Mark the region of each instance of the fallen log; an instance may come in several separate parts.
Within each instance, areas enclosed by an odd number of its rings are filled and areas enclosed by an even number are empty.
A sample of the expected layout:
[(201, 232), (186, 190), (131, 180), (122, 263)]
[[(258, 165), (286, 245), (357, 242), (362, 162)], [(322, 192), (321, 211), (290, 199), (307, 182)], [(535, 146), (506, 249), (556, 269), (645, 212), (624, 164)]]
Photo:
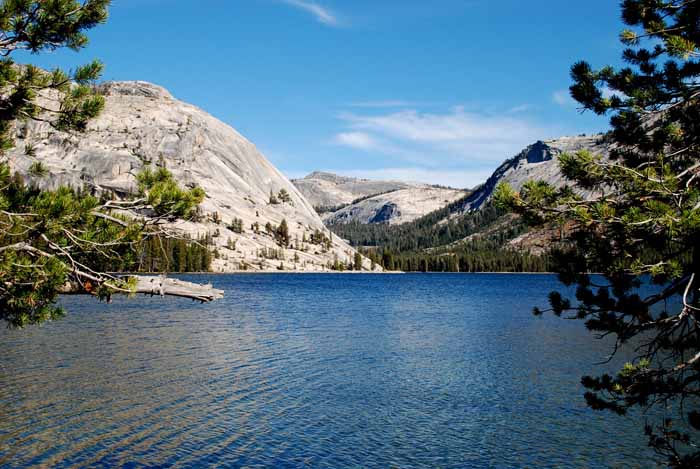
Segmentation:
[(192, 299), (204, 302), (209, 302), (223, 298), (224, 294), (223, 290), (216, 289), (210, 284), (203, 285), (166, 277), (162, 276), (128, 276), (136, 278), (136, 285), (134, 293), (164, 296), (173, 296)]
[[(132, 280), (129, 282), (130, 288), (114, 288), (111, 293), (116, 294), (142, 294), (154, 296), (172, 296), (191, 299), (203, 302), (209, 302), (224, 298), (224, 290), (215, 289), (211, 284), (200, 284), (167, 277), (163, 275), (156, 276), (134, 275), (124, 275), (112, 278), (116, 280)], [(61, 293), (66, 294), (95, 294), (95, 290), (92, 284), (88, 282), (82, 283), (73, 281), (68, 283), (61, 289)]]

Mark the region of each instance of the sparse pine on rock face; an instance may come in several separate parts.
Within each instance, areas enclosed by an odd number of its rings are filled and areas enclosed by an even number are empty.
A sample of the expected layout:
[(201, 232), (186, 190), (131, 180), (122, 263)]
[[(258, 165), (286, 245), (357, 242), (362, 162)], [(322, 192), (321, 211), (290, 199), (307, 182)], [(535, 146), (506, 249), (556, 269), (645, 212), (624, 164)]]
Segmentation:
[[(32, 183), (45, 188), (67, 185), (97, 192), (119, 195), (138, 192), (138, 183), (134, 176), (147, 166), (167, 168), (178, 183), (186, 187), (199, 187), (207, 194), (199, 209), (201, 216), (198, 223), (191, 222), (177, 224), (194, 239), (218, 229), (222, 234), (213, 240), (223, 248), (231, 237), (238, 248), (213, 260), (213, 269), (219, 271), (239, 270), (243, 265), (259, 265), (256, 254), (260, 249), (278, 247), (274, 237), (242, 227), (263, 226), (267, 223), (278, 226), (283, 219), (287, 219), (289, 244), (325, 227), (311, 206), (288, 179), (263, 156), (254, 145), (229, 126), (196, 107), (177, 100), (164, 88), (143, 81), (106, 83), (98, 87), (105, 104), (102, 113), (88, 124), (84, 132), (77, 134), (58, 131), (45, 123), (29, 122), (16, 128), (17, 145), (7, 155), (11, 167), (23, 175)], [(331, 247), (327, 252), (307, 246), (299, 264), (310, 270), (323, 270), (335, 253), (344, 263), (353, 261), (354, 250), (338, 239), (334, 239)], [(275, 270), (279, 264), (263, 263), (264, 269)], [(269, 204), (271, 192), (279, 203)], [(210, 226), (214, 216), (219, 220), (218, 226)], [(41, 164), (41, 175), (37, 170), (37, 161)]]

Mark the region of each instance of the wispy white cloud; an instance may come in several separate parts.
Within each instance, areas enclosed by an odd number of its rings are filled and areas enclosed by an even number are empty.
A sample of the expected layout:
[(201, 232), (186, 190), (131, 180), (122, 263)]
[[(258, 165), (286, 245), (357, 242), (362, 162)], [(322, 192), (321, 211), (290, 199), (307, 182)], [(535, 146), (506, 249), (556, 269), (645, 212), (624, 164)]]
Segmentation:
[(576, 102), (571, 96), (569, 90), (557, 90), (552, 94), (552, 98), (553, 102), (563, 107), (572, 107), (576, 106)]
[(341, 146), (365, 152), (370, 154), (392, 156), (390, 157), (415, 164), (430, 164), (431, 160), (424, 155), (410, 148), (402, 146), (391, 140), (379, 135), (357, 130), (352, 130), (335, 134), (330, 143), (334, 145)]
[(428, 112), (412, 109), (346, 112), (338, 115), (343, 127), (331, 140), (332, 144), (365, 153), (371, 158), (364, 160), (367, 169), (340, 172), (366, 178), (411, 180), (469, 188), (484, 182), (496, 167), (534, 141), (559, 136), (561, 129), (539, 126), (526, 114), (519, 114), (531, 108), (524, 105), (497, 113), (480, 111), (474, 108), (466, 109), (461, 106), (442, 112)]
[(375, 138), (368, 134), (363, 132), (343, 132), (334, 136), (333, 141), (339, 145), (364, 150), (376, 150), (381, 148), (381, 145)]
[(354, 114), (344, 114), (340, 117), (350, 123), (352, 127), (387, 135), (394, 138), (418, 142), (437, 143), (462, 142), (499, 142), (519, 140), (526, 137), (530, 139), (535, 128), (523, 120), (508, 117), (483, 115), (475, 112), (467, 112), (461, 107), (456, 107), (450, 113), (442, 114), (421, 113), (415, 110), (407, 110), (389, 114), (376, 116), (362, 116)]
[(364, 115), (353, 113), (344, 113), (339, 116), (351, 130), (337, 135), (333, 141), (337, 144), (360, 148), (356, 141), (348, 141), (346, 133), (363, 135), (362, 144), (370, 140), (382, 144), (371, 147), (365, 144), (363, 149), (367, 151), (382, 150), (395, 156), (405, 156), (415, 162), (420, 160), (438, 165), (457, 160), (487, 162), (499, 162), (512, 155), (528, 143), (542, 136), (545, 131), (525, 120), (506, 115), (487, 115), (475, 112), (467, 112), (460, 106), (445, 114), (423, 113), (416, 110), (405, 110), (377, 115)]
[(329, 26), (338, 26), (339, 22), (337, 16), (329, 9), (309, 0), (282, 0), (284, 3), (305, 11), (313, 15), (319, 22)]

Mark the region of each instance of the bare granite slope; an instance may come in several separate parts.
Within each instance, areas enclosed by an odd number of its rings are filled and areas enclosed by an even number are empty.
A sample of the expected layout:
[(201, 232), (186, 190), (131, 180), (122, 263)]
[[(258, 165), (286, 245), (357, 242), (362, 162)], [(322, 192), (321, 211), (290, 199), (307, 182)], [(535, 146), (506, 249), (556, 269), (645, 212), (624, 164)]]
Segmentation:
[[(520, 190), (527, 181), (534, 180), (540, 180), (545, 181), (557, 187), (562, 187), (566, 182), (559, 168), (558, 159), (561, 154), (587, 150), (598, 155), (607, 156), (608, 150), (601, 135), (587, 136), (566, 137), (545, 141), (539, 141), (529, 146), (513, 158), (506, 160), (502, 165), (498, 167), (485, 183), (475, 189), (465, 202), (465, 210), (479, 209), (491, 198), (496, 187), (501, 181), (509, 184), (516, 190)], [(585, 196), (591, 197), (592, 194), (578, 190)]]
[(316, 171), (301, 179), (294, 179), (293, 183), (315, 208), (325, 208), (336, 207), (349, 204), (358, 199), (407, 188), (415, 187), (416, 184), (394, 181), (382, 181), (347, 177), (325, 172)]
[[(280, 268), (302, 270), (326, 270), (328, 265), (336, 260), (349, 262), (356, 252), (336, 236), (332, 236), (332, 247), (326, 251), (322, 246), (301, 241), (317, 230), (330, 234), (309, 202), (252, 144), (232, 128), (196, 107), (177, 100), (165, 89), (145, 82), (117, 82), (102, 85), (106, 98), (106, 107), (101, 116), (90, 123), (86, 133), (74, 134), (57, 132), (45, 123), (31, 122), (17, 129), (17, 147), (8, 155), (11, 167), (26, 175), (32, 162), (38, 160), (48, 167), (50, 176), (39, 179), (27, 177), (43, 187), (54, 187), (61, 184), (88, 188), (97, 192), (108, 190), (120, 194), (132, 192), (135, 186), (135, 175), (147, 164), (158, 164), (166, 166), (181, 184), (201, 186), (208, 195), (202, 205), (206, 220), (197, 223), (181, 222), (177, 227), (194, 236), (211, 234), (217, 244), (220, 255), (213, 266), (216, 271), (233, 271), (243, 268), (269, 270)], [(293, 243), (297, 250), (284, 249), (283, 259), (265, 259), (262, 250), (278, 248), (271, 236), (264, 233), (265, 223), (279, 224), (284, 218), (288, 222)], [(225, 227), (235, 218), (242, 219), (245, 232), (238, 235)], [(289, 201), (270, 204), (270, 193), (278, 194), (281, 189), (288, 192)], [(262, 228), (258, 235), (250, 228), (256, 222)], [(235, 250), (226, 248), (229, 239), (237, 244)], [(28, 146), (33, 147), (34, 158), (26, 155)]]
[(342, 176), (331, 173), (316, 171), (301, 179), (291, 181), (320, 213), (327, 225), (356, 222), (365, 224), (380, 223), (398, 224), (409, 222), (440, 208), (466, 195), (466, 191), (455, 189), (433, 186), (426, 184), (405, 182), (362, 179)]
[(399, 190), (371, 197), (346, 206), (334, 212), (328, 213), (322, 215), (327, 225), (332, 225), (342, 223), (357, 222), (365, 224), (380, 223), (396, 224), (407, 223), (445, 206), (465, 196), (466, 192), (462, 190), (425, 186), (419, 186)]

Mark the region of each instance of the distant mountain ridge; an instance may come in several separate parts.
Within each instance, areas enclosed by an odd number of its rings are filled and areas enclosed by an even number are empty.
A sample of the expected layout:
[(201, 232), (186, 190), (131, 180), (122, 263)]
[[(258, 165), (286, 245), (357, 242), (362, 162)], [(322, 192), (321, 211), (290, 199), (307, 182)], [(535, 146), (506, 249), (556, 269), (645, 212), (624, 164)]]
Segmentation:
[(400, 224), (410, 222), (447, 205), (467, 195), (467, 191), (426, 186), (402, 189), (370, 197), (341, 208), (331, 213), (322, 214), (323, 221), (329, 226), (345, 223), (357, 222), (369, 224)]
[(349, 177), (326, 172), (316, 171), (303, 178), (291, 181), (313, 204), (328, 226), (339, 224), (356, 222), (370, 224), (382, 223), (397, 224), (409, 222), (440, 208), (466, 195), (465, 191), (420, 183), (374, 180)]
[(322, 171), (315, 171), (301, 179), (295, 179), (291, 181), (314, 207), (321, 211), (349, 204), (358, 199), (407, 188), (416, 187), (421, 185), (395, 181), (388, 181), (364, 179), (344, 176)]

